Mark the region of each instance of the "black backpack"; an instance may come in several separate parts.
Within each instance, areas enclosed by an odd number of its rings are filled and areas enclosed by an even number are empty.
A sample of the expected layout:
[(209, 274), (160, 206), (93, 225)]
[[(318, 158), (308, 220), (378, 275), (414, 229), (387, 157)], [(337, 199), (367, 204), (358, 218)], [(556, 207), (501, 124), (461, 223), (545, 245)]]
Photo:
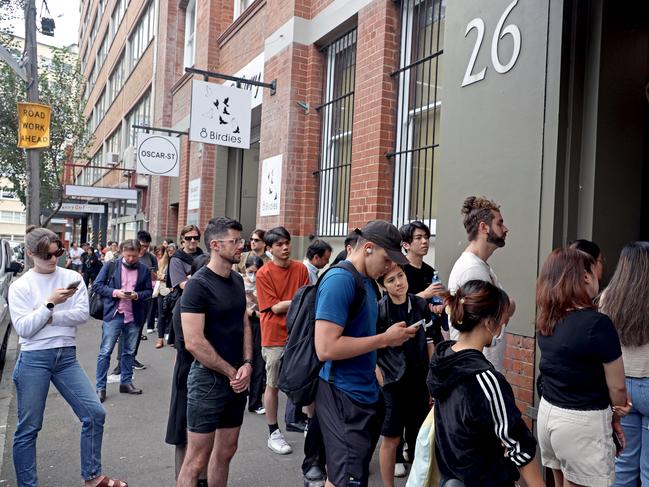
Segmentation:
[[(366, 294), (362, 276), (349, 261), (342, 261), (328, 269), (318, 280), (316, 284), (301, 287), (292, 298), (286, 320), (288, 335), (279, 373), (279, 388), (287, 395), (290, 400), (298, 406), (305, 406), (311, 404), (315, 399), (319, 373), (323, 364), (317, 356), (314, 342), (316, 299), (318, 287), (323, 278), (331, 269), (342, 268), (354, 275), (355, 285), (355, 294), (348, 318), (348, 322), (352, 321), (358, 314), (364, 305)], [(330, 373), (329, 381), (333, 381), (333, 374)]]

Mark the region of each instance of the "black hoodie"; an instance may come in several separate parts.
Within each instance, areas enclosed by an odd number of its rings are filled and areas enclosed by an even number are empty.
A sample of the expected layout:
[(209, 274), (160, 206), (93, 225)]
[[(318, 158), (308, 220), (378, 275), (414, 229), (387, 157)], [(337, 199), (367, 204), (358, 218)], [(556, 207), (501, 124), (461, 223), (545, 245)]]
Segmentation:
[(427, 387), (435, 401), (435, 427), (436, 455), (442, 477), (462, 480), (467, 487), (511, 487), (519, 477), (518, 469), (532, 461), (536, 452), (536, 441), (524, 422), (516, 405), (512, 389), (503, 375), (496, 370), (480, 351), (472, 350), (452, 351), (453, 341), (445, 341), (437, 346), (431, 361)]

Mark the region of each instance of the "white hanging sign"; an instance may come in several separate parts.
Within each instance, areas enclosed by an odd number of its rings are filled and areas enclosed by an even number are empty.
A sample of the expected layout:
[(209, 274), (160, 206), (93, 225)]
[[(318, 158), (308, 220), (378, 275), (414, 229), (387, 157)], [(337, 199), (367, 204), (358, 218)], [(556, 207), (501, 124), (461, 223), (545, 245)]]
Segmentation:
[[(261, 82), (263, 82), (264, 64), (264, 52), (262, 52), (243, 68), (235, 73), (233, 76), (250, 80)], [(262, 104), (263, 88), (259, 86), (248, 84), (244, 82), (240, 88), (250, 91), (252, 94), (252, 109)], [(230, 86), (236, 86), (236, 82), (232, 81), (227, 81), (223, 84)]]
[(271, 216), (280, 214), (281, 189), (282, 167), (282, 154), (263, 160), (260, 187), (260, 208), (259, 212), (260, 216)]
[(138, 174), (148, 174), (158, 176), (162, 176), (179, 177), (180, 146), (180, 141), (178, 137), (169, 137), (160, 135), (143, 133), (137, 133), (137, 140), (136, 163), (136, 170)]
[(252, 96), (250, 91), (225, 85), (197, 80), (192, 81), (192, 94), (189, 139), (192, 141), (246, 149), (250, 148), (251, 103)]
[(188, 187), (187, 200), (187, 210), (194, 210), (200, 208), (201, 184), (201, 179), (197, 178), (189, 181)]

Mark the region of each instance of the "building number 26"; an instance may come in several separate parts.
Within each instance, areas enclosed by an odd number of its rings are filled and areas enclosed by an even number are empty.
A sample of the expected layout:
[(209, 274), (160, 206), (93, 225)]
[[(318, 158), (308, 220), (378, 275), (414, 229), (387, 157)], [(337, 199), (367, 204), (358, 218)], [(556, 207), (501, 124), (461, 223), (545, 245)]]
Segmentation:
[[(519, 57), (521, 46), (521, 35), (519, 27), (514, 24), (504, 26), (507, 17), (518, 2), (518, 0), (513, 0), (504, 11), (498, 22), (492, 38), (491, 47), (491, 58), (494, 69), (499, 73), (503, 74), (511, 70)], [(472, 73), (484, 37), (485, 29), (484, 21), (480, 18), (475, 18), (468, 23), (465, 33), (465, 38), (471, 30), (476, 29), (477, 33), (476, 42), (472, 51), (462, 83), (462, 87), (475, 83), (484, 79), (487, 67), (476, 73)], [(498, 43), (507, 35), (511, 35), (513, 42), (513, 51), (510, 59), (506, 64), (502, 64), (499, 58), (498, 51)]]

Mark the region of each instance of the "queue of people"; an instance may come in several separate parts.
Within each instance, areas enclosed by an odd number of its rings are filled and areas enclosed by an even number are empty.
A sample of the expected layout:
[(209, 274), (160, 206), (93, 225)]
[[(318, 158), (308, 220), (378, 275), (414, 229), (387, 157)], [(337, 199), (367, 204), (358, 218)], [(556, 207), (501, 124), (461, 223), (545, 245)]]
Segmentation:
[[(283, 227), (252, 231), (247, 252), (240, 222), (223, 216), (210, 220), (203, 232), (193, 224), (181, 229), (180, 246), (168, 240), (155, 249), (147, 232), (102, 250), (71, 244), (69, 270), (55, 266), (65, 249), (54, 233), (42, 228), (28, 229), (25, 248), (36, 265), (10, 287), (10, 311), (22, 348), (14, 373), (18, 399), (18, 425), (14, 441), (14, 461), (19, 485), (36, 485), (36, 441), (51, 380), (82, 421), (81, 473), (85, 486), (126, 486), (125, 482), (101, 474), (101, 444), (111, 355), (117, 341), (119, 393), (142, 395), (132, 380), (139, 343), (157, 327), (156, 349), (172, 344), (176, 349), (166, 442), (175, 446), (176, 484), (183, 487), (227, 485), (231, 460), (235, 455), (245, 411), (266, 416), (268, 449), (283, 456), (293, 452), (278, 423), (282, 360), (286, 352), (293, 299), (305, 285), (316, 292), (311, 324), (313, 352), (321, 362), (311, 403), (296, 405), (288, 398), (284, 417), (286, 430), (305, 433), (302, 472), (306, 486), (367, 486), (370, 461), (380, 440), (379, 459), (382, 485), (393, 486), (395, 476), (407, 475), (406, 462), (414, 463), (407, 486), (513, 486), (522, 478), (528, 487), (542, 486), (541, 465), (551, 470), (555, 486), (635, 486), (649, 482), (646, 430), (649, 422), (649, 325), (644, 311), (649, 291), (649, 242), (635, 242), (624, 247), (610, 285), (601, 293), (604, 258), (596, 244), (580, 239), (549, 254), (538, 276), (536, 330), (540, 356), (538, 425), (536, 439), (523, 419), (504, 369), (505, 328), (517, 309), (488, 262), (495, 251), (505, 246), (508, 233), (499, 205), (488, 198), (470, 196), (460, 208), (469, 243), (454, 264), (445, 287), (435, 269), (425, 262), (432, 232), (423, 222), (411, 222), (400, 228), (378, 219), (351, 233), (329, 269), (333, 248), (325, 240), (312, 238), (302, 262), (292, 259), (291, 234)], [(88, 284), (103, 303), (103, 320), (94, 390), (75, 358), (74, 333), (88, 319)], [(431, 442), (422, 441), (424, 423), (435, 425)]]

